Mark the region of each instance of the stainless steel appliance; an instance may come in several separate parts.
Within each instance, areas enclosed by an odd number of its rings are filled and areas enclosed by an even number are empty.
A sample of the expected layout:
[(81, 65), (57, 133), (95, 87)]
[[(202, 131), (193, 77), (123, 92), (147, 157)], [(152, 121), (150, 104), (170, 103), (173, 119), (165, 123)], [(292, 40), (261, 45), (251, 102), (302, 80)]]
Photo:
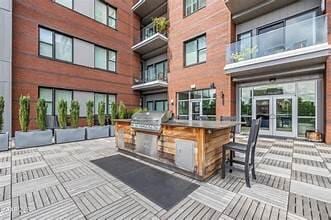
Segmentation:
[(136, 142), (135, 140), (136, 146), (135, 151), (142, 154), (152, 157), (157, 157), (158, 137), (161, 132), (162, 127), (161, 124), (168, 121), (171, 116), (169, 112), (141, 112), (135, 113), (132, 117), (131, 126), (136, 132)]

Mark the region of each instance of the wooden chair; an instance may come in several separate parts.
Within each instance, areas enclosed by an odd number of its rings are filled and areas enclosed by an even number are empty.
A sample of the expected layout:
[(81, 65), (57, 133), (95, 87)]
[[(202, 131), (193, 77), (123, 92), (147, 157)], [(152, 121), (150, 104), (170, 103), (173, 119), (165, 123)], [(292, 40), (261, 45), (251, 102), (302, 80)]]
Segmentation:
[[(232, 167), (233, 163), (237, 163), (245, 166), (245, 174), (246, 186), (250, 188), (250, 180), (249, 176), (250, 166), (252, 166), (252, 175), (253, 179), (256, 179), (255, 168), (255, 150), (258, 137), (259, 131), (261, 124), (261, 118), (252, 120), (252, 122), (248, 140), (247, 144), (242, 144), (234, 142), (231, 142), (227, 144), (223, 145), (222, 154), (222, 178), (225, 178), (225, 160), (226, 150), (230, 150), (230, 166)], [(231, 152), (237, 152), (244, 153), (245, 155), (244, 161), (240, 161), (234, 160), (231, 156)]]

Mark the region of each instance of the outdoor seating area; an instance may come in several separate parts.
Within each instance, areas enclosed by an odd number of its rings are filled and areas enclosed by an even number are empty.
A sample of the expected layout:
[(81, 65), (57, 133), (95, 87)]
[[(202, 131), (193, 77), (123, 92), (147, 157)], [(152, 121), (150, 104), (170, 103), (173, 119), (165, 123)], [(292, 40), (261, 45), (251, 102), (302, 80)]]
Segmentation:
[[(12, 219), (106, 219), (227, 219), (287, 219), (331, 219), (331, 148), (327, 145), (289, 139), (287, 140), (263, 138), (259, 137), (256, 146), (256, 179), (250, 178), (251, 187), (246, 187), (244, 174), (242, 166), (234, 164), (231, 173), (227, 173), (223, 180), (220, 171), (205, 181), (199, 181), (130, 156), (119, 153), (116, 147), (115, 138), (99, 139), (34, 148), (15, 150), (0, 153), (1, 174), (0, 179), (1, 195), (0, 200), (1, 218), (10, 218), (10, 209)], [(146, 185), (162, 180), (164, 185), (168, 187), (175, 183), (192, 187), (186, 194), (182, 194), (175, 203), (164, 203), (165, 198), (161, 189), (153, 191), (147, 188), (141, 187), (141, 179), (149, 180), (148, 176), (138, 178), (134, 184), (132, 178), (137, 179), (128, 172), (120, 172), (131, 168), (138, 172), (144, 171), (153, 172), (154, 176)], [(244, 144), (248, 142), (248, 136), (236, 136), (236, 142)], [(245, 155), (236, 152), (234, 159), (239, 159)], [(172, 194), (169, 190), (166, 197), (171, 198)], [(123, 164), (118, 161), (128, 161)], [(104, 164), (109, 170), (104, 169)], [(158, 203), (160, 198), (163, 202)], [(106, 158), (115, 158), (110, 160)]]

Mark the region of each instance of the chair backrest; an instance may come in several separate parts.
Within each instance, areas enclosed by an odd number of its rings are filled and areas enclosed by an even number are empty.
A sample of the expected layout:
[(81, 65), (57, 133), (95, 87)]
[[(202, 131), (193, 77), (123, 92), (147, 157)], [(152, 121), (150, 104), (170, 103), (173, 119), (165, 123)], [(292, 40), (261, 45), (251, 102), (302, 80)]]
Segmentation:
[(237, 120), (236, 116), (221, 116), (220, 119), (220, 121), (237, 121)]
[(247, 144), (247, 147), (248, 149), (246, 153), (246, 159), (249, 160), (249, 157), (251, 153), (252, 159), (254, 162), (255, 153), (255, 149), (257, 141), (260, 128), (261, 124), (261, 118), (257, 119), (253, 119), (251, 125), (251, 127)]

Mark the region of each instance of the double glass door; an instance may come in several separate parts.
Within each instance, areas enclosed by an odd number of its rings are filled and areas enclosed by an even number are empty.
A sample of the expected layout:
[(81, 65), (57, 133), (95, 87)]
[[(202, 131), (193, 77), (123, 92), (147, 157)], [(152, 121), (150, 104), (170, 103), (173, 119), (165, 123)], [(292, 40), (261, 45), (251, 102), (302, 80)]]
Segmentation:
[(282, 96), (255, 97), (254, 96), (253, 103), (253, 118), (257, 119), (262, 117), (261, 130), (260, 130), (261, 134), (270, 135), (289, 137), (294, 137), (296, 133), (296, 123), (297, 119), (296, 114), (297, 105), (295, 100), (293, 96), (287, 96), (282, 95)]

